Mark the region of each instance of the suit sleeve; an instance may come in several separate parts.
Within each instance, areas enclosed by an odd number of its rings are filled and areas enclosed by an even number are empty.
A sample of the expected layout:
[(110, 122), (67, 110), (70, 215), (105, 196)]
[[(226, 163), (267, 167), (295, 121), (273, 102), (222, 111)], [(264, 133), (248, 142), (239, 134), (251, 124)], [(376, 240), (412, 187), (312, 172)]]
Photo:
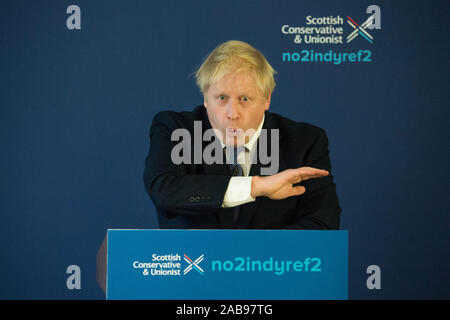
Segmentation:
[(331, 171), (331, 167), (328, 146), (328, 139), (324, 130), (320, 129), (320, 132), (312, 146), (305, 156), (304, 166), (308, 166), (327, 170), (331, 173), (325, 177), (306, 180), (301, 183), (306, 189), (306, 192), (298, 197), (297, 205), (295, 211), (295, 219), (293, 223), (284, 227), (284, 229), (339, 229), (340, 219), (340, 214), (341, 210), (336, 192), (336, 188)]
[(178, 165), (174, 164), (171, 158), (172, 147), (178, 143), (177, 141), (171, 141), (172, 132), (179, 127), (173, 115), (169, 112), (159, 112), (154, 118), (150, 130), (150, 149), (145, 161), (144, 179), (144, 183), (146, 190), (156, 207), (165, 215), (169, 218), (179, 215), (189, 215), (212, 214), (222, 207), (224, 195), (230, 180), (230, 176), (195, 174), (190, 173), (190, 164), (182, 164)]

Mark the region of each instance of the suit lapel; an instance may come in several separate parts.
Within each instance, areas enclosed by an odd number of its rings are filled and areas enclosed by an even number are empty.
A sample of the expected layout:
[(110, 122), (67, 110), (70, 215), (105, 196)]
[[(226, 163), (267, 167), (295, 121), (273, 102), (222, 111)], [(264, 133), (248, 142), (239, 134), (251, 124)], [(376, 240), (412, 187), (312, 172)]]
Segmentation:
[[(222, 148), (219, 141), (216, 138), (215, 141), (218, 145), (222, 151), (222, 163), (205, 164), (204, 162), (202, 165), (204, 174), (213, 175), (224, 175), (229, 176), (230, 174), (229, 166), (226, 163), (226, 159), (225, 152)], [(223, 208), (218, 211), (217, 216), (221, 228), (226, 229), (230, 229), (235, 228), (233, 213), (233, 208)], [(202, 113), (203, 133), (207, 130), (212, 128), (212, 127), (207, 116), (206, 109), (202, 106)], [(210, 141), (203, 141), (202, 152), (205, 148), (205, 147), (211, 143)]]
[[(219, 210), (217, 214), (218, 218), (221, 228), (228, 229), (235, 227), (234, 221), (233, 212), (232, 208), (224, 208)], [(218, 164), (214, 163), (210, 165), (203, 164), (203, 170), (204, 174), (213, 175), (218, 175), (229, 176), (230, 172), (229, 168), (227, 164)], [(222, 151), (224, 159), (225, 161), (225, 156), (224, 151)]]
[[(247, 228), (251, 220), (256, 213), (261, 202), (261, 197), (259, 197), (253, 202), (242, 205), (237, 223), (235, 226), (233, 215), (233, 208), (224, 208), (220, 210), (217, 215), (221, 228), (227, 229), (236, 228)], [(230, 175), (229, 168), (225, 162), (226, 157), (222, 149), (224, 164), (210, 164), (212, 165), (203, 164), (203, 171), (205, 174), (218, 175)], [(262, 128), (267, 130), (268, 152), (271, 155), (271, 129), (278, 129), (271, 116), (270, 113), (266, 112), (264, 123)], [(280, 172), (286, 169), (287, 167), (282, 146), (282, 138), (280, 132), (279, 143), (279, 167), (277, 172)], [(262, 164), (258, 155), (255, 155), (257, 162), (251, 165), (249, 176), (261, 175), (261, 168), (267, 165)], [(203, 106), (202, 111), (203, 132), (208, 129), (212, 128), (205, 109)], [(211, 142), (208, 141), (204, 142), (202, 150)], [(260, 143), (260, 139), (258, 137), (258, 144)], [(258, 150), (260, 149), (258, 145)]]
[[(229, 171), (227, 165), (225, 165), (226, 159), (225, 154), (218, 139), (214, 139), (215, 150), (221, 150), (222, 163), (216, 163), (215, 161), (211, 164), (207, 164), (202, 161), (203, 173), (211, 175), (229, 175)], [(205, 131), (212, 129), (212, 127), (207, 116), (206, 111), (204, 107), (202, 107), (202, 137)], [(205, 141), (204, 142), (202, 138), (202, 154), (204, 152), (206, 147), (212, 143), (212, 141)]]
[[(241, 206), (239, 218), (237, 224), (237, 228), (247, 228), (252, 218), (256, 214), (261, 203), (261, 197), (257, 197), (255, 201)], [(265, 115), (265, 120), (262, 128), (267, 130), (267, 141), (270, 142), (271, 140), (271, 129), (277, 129), (270, 114), (266, 112)], [(282, 138), (280, 132), (279, 143), (279, 167), (277, 172), (281, 172), (287, 168), (286, 162), (284, 157), (284, 153), (282, 147)], [(265, 166), (261, 163), (259, 155), (254, 154), (257, 159), (257, 162), (251, 166), (250, 172), (249, 176), (254, 176), (261, 175), (261, 168)], [(271, 145), (272, 144), (268, 143), (268, 153), (271, 154)], [(260, 140), (258, 137), (258, 154), (260, 149)]]

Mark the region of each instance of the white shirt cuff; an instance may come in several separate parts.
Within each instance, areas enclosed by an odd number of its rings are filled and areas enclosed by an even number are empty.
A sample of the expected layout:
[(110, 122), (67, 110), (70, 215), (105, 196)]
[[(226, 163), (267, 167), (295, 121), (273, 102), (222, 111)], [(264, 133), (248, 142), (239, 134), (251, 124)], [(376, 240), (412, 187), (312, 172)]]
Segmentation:
[(222, 206), (224, 208), (237, 206), (246, 203), (251, 202), (256, 200), (251, 195), (251, 186), (252, 176), (247, 176), (245, 177), (231, 177), (227, 190), (226, 190)]

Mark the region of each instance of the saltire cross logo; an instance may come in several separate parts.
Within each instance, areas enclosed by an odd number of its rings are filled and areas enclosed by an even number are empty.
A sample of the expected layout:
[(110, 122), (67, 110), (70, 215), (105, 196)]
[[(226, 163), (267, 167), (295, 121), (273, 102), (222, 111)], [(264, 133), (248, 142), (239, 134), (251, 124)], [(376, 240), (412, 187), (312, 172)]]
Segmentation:
[(372, 23), (374, 19), (374, 15), (371, 15), (361, 26), (357, 24), (354, 20), (347, 16), (348, 20), (347, 21), (355, 30), (352, 31), (347, 37), (347, 43), (351, 41), (357, 37), (359, 35), (360, 35), (366, 39), (369, 43), (373, 44), (373, 36), (370, 35), (366, 30)]
[(194, 261), (191, 259), (185, 254), (184, 255), (184, 260), (190, 264), (185, 268), (183, 273), (184, 275), (191, 271), (193, 269), (197, 270), (202, 276), (204, 272), (204, 271), (198, 264), (202, 261), (204, 260), (204, 254), (203, 254)]

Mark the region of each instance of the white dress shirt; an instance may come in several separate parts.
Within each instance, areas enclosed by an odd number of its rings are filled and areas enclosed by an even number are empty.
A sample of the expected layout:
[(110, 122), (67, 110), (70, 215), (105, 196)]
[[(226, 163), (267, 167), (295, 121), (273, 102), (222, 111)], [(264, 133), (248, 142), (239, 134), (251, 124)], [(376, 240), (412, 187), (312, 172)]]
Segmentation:
[[(264, 116), (256, 132), (244, 146), (243, 150), (238, 155), (237, 159), (243, 170), (244, 176), (235, 177), (231, 177), (230, 181), (225, 193), (222, 206), (224, 208), (237, 206), (249, 202), (256, 200), (251, 195), (251, 185), (252, 177), (249, 175), (255, 151), (255, 144), (260, 134), (264, 121)], [(229, 157), (229, 153), (226, 148), (227, 164)], [(219, 138), (223, 148), (226, 147)]]

